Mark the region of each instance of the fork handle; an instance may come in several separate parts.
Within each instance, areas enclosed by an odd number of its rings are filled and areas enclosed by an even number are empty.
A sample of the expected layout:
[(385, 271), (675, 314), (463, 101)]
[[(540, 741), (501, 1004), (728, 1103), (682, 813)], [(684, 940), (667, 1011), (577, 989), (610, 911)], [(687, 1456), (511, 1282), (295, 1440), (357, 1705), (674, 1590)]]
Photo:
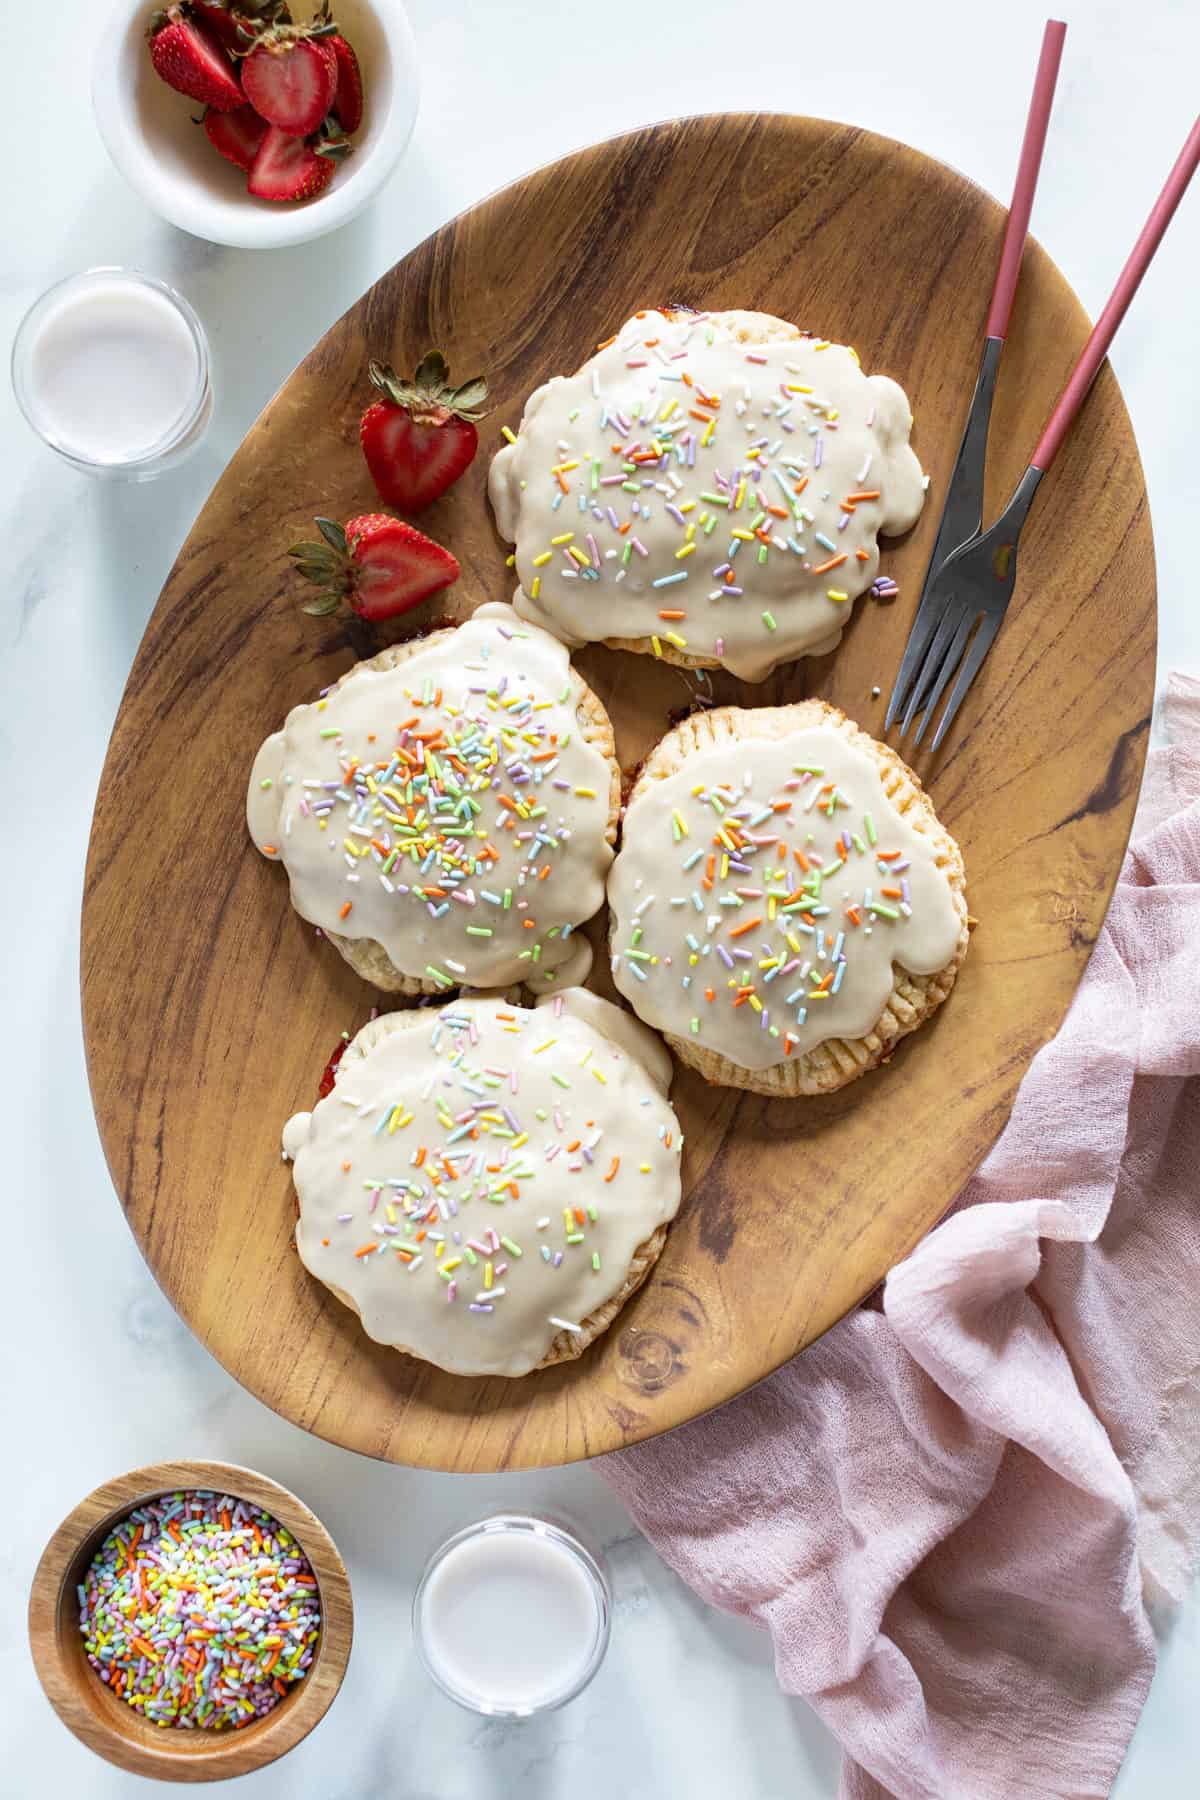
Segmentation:
[(1035, 81), (985, 334), (989, 338), (1005, 339), (1014, 300), (1060, 63), (1067, 26), (1063, 22), (1051, 19), (1046, 23)]
[(1113, 338), (1200, 161), (1200, 121), (1198, 117), (1101, 314), (1048, 421), (1032, 457), (1032, 465), (1044, 473), (1048, 469), (1105, 358)]

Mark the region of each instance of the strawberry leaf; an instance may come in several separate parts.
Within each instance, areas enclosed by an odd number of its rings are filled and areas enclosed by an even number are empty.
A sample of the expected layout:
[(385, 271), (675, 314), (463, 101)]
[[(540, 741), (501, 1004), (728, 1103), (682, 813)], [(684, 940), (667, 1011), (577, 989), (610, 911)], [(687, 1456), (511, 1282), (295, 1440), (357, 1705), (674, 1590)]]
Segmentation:
[(336, 595), (326, 595), (303, 605), (301, 610), (307, 615), (321, 617), (330, 615), (338, 610), (339, 600)]
[(415, 374), (415, 385), (440, 396), (448, 381), (448, 366), (442, 353), (437, 348), (428, 350), (419, 364)]
[(481, 416), (476, 409), (481, 408), (488, 395), (488, 385), (486, 379), (482, 376), (473, 378), (455, 390), (450, 403), (453, 410), (460, 418), (470, 413), (476, 417)]
[(448, 367), (441, 350), (431, 349), (425, 354), (411, 380), (398, 376), (390, 365), (373, 360), (368, 364), (371, 382), (394, 405), (405, 408), (418, 421), (434, 425), (445, 424), (451, 416), (473, 423), (483, 416), (480, 409), (489, 392), (483, 376), (474, 377), (456, 389), (450, 384)]

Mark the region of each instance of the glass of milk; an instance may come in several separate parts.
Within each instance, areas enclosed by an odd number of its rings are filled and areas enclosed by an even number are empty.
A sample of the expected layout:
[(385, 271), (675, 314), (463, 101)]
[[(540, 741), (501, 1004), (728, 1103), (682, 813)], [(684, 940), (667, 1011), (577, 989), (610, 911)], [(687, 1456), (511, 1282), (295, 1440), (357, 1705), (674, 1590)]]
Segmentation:
[(12, 353), (12, 383), (25, 418), (44, 441), (75, 467), (103, 477), (148, 480), (181, 461), (201, 440), (213, 410), (208, 347), (201, 322), (187, 301), (167, 284), (132, 269), (93, 268), (55, 285), (35, 303), (19, 326)]
[(598, 1670), (610, 1640), (611, 1590), (602, 1562), (560, 1524), (548, 1519), (521, 1514), (499, 1514), (469, 1526), (442, 1544), (428, 1562), (413, 1601), (413, 1627), (417, 1651), (428, 1674), (448, 1696), (466, 1708), (492, 1717), (523, 1719), (562, 1706), (581, 1692)]

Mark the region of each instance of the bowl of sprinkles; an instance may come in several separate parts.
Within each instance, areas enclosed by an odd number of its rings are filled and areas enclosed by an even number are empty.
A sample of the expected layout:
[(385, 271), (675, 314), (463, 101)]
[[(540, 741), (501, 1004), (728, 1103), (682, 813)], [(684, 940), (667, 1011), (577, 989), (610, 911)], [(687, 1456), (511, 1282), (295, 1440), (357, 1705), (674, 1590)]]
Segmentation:
[(224, 1463), (183, 1461), (144, 1467), (101, 1485), (74, 1509), (47, 1544), (34, 1578), (29, 1607), (30, 1643), (39, 1678), (54, 1709), (75, 1735), (106, 1760), (138, 1774), (185, 1783), (226, 1779), (272, 1763), (302, 1740), (322, 1718), (341, 1687), (352, 1640), (352, 1606), (346, 1570), (330, 1536), (312, 1512), (284, 1487), (253, 1471)]

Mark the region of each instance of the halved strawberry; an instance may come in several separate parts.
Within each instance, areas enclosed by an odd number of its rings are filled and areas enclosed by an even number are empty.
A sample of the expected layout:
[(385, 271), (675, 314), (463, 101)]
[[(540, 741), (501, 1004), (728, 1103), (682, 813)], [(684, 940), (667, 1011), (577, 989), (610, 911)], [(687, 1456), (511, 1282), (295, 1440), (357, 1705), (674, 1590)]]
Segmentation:
[(183, 5), (175, 4), (153, 13), (147, 35), (152, 63), (159, 77), (177, 91), (218, 111), (230, 111), (242, 105), (245, 99), (226, 52), (201, 26), (187, 19)]
[(360, 424), (360, 443), (378, 492), (386, 503), (404, 512), (417, 511), (431, 503), (456, 482), (475, 457), (479, 441), (475, 423), (482, 415), (481, 407), (488, 394), (486, 379), (477, 376), (456, 389), (450, 385), (446, 361), (439, 350), (430, 350), (422, 360), (412, 380), (400, 380), (390, 366), (373, 361), (369, 365), (370, 379), (383, 397), (366, 410)]
[(333, 99), (333, 107), (343, 131), (356, 131), (362, 122), (362, 71), (358, 66), (358, 59), (338, 28), (329, 7), (329, 0), (321, 0), (313, 17), (313, 27), (333, 51), (338, 69), (338, 82)]
[(258, 32), (275, 23), (291, 21), (286, 0), (187, 0), (192, 14), (227, 51), (244, 54), (251, 46)]
[(248, 47), (241, 37), (237, 19), (221, 0), (190, 0), (190, 9), (194, 17), (225, 50), (232, 51)]
[(459, 578), (459, 562), (446, 550), (408, 523), (377, 512), (350, 520), (344, 528), (325, 518), (315, 520), (324, 541), (299, 543), (289, 550), (301, 574), (324, 590), (319, 598), (305, 606), (304, 611), (320, 616), (334, 612), (343, 597), (356, 613), (368, 619), (385, 619), (406, 611)]
[(324, 130), (311, 139), (300, 138), (271, 125), (265, 127), (263, 138), (250, 167), (247, 185), (250, 195), (278, 202), (309, 200), (321, 193), (331, 180), (336, 162), (350, 150), (348, 139)]
[(332, 108), (346, 133), (354, 133), (361, 125), (363, 113), (363, 87), (360, 66), (355, 52), (345, 37), (340, 34), (332, 17), (330, 0), (322, 0), (313, 23), (326, 33), (324, 40), (333, 51), (337, 65), (337, 85)]
[(325, 40), (332, 51), (337, 65), (337, 83), (332, 108), (346, 133), (357, 132), (362, 122), (364, 108), (361, 70), (355, 51), (343, 36), (336, 34)]
[(203, 120), (204, 130), (210, 142), (221, 155), (245, 171), (250, 169), (269, 127), (247, 102), (230, 112), (218, 112), (207, 108)]
[(241, 65), (244, 94), (262, 117), (292, 135), (304, 137), (318, 128), (331, 108), (337, 86), (338, 64), (333, 51), (323, 37), (307, 35), (308, 28), (277, 26), (265, 33)]

